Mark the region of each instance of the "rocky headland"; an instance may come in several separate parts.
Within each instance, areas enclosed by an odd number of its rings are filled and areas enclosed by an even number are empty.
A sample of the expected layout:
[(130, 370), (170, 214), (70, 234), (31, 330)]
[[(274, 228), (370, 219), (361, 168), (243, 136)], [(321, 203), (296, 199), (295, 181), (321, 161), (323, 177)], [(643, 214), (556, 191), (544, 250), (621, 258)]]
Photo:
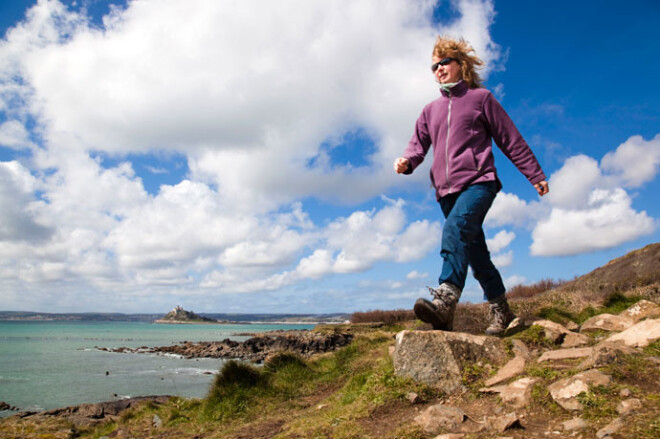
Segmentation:
[(296, 353), (304, 356), (333, 351), (350, 343), (353, 337), (350, 333), (335, 333), (327, 334), (301, 330), (293, 331), (279, 331), (268, 333), (258, 334), (242, 342), (225, 339), (221, 341), (207, 342), (192, 342), (184, 341), (177, 345), (157, 347), (149, 347), (131, 348), (123, 347), (111, 349), (99, 348), (106, 351), (124, 353), (147, 353), (163, 355), (178, 355), (185, 358), (217, 358), (240, 359), (260, 363), (273, 354), (284, 351)]

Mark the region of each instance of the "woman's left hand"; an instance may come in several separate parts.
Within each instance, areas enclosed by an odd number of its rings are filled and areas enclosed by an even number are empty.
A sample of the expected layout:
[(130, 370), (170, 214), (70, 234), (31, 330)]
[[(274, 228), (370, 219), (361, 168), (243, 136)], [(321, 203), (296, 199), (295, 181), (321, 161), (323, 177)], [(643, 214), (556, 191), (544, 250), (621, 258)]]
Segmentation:
[(548, 182), (544, 180), (534, 185), (535, 188), (540, 196), (542, 196), (548, 193), (549, 189)]

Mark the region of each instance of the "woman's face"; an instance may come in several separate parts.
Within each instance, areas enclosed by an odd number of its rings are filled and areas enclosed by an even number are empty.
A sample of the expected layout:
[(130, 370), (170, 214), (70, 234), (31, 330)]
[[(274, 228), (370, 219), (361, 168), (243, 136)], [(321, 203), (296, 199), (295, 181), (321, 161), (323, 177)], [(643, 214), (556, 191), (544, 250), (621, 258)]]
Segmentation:
[[(452, 61), (445, 65), (439, 65), (437, 69), (434, 73), (436, 80), (440, 83), (454, 83), (460, 81), (462, 78), (462, 74), (460, 64), (456, 60), (452, 60)], [(432, 63), (435, 64), (439, 62), (444, 59), (434, 55), (432, 58)]]

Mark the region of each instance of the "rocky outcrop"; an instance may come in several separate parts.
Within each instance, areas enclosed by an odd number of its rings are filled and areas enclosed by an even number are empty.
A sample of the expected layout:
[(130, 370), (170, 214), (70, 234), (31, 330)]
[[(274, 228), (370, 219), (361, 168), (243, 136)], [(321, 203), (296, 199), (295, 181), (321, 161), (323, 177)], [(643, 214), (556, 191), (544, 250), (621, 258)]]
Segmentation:
[(275, 334), (264, 334), (253, 337), (243, 342), (239, 342), (228, 339), (216, 342), (184, 342), (177, 345), (149, 348), (134, 348), (99, 349), (115, 352), (170, 354), (179, 355), (185, 358), (237, 358), (257, 362), (262, 362), (269, 356), (275, 353), (285, 351), (297, 353), (304, 356), (331, 351), (347, 345), (354, 337), (350, 334), (337, 333), (327, 334), (305, 331), (288, 331)]
[[(642, 301), (616, 316), (605, 315), (592, 319), (592, 325), (600, 330), (596, 336), (588, 336), (591, 330), (587, 327), (583, 334), (577, 332), (580, 328), (575, 325), (572, 330), (554, 322), (543, 320), (527, 323), (543, 328), (543, 338), (552, 342), (557, 349), (548, 348), (537, 344), (532, 351), (519, 339), (510, 339), (506, 341), (510, 358), (504, 354), (504, 342), (499, 338), (438, 331), (403, 331), (399, 333), (392, 355), (396, 374), (414, 379), (442, 390), (446, 396), (441, 403), (428, 408), (414, 419), (427, 434), (444, 433), (440, 437), (465, 437), (469, 433), (488, 431), (490, 436), (501, 434), (509, 429), (522, 428), (536, 397), (549, 398), (566, 411), (577, 414), (585, 410), (583, 397), (593, 392), (595, 388), (611, 388), (613, 378), (596, 368), (628, 361), (626, 357), (644, 355), (653, 362), (653, 358), (640, 349), (660, 339), (660, 319), (655, 318), (660, 308), (651, 302)], [(590, 429), (600, 438), (609, 438), (625, 425), (625, 418), (649, 409), (642, 398), (632, 398), (630, 389), (622, 389), (619, 395), (621, 399), (616, 408), (615, 418), (596, 432), (596, 426), (580, 417), (555, 423), (544, 433), (561, 435), (563, 431), (573, 436)], [(496, 416), (487, 415), (478, 421), (465, 414), (474, 412), (475, 406), (470, 410), (461, 404), (461, 393), (476, 391), (469, 381), (463, 381), (465, 371), (477, 365), (484, 371), (491, 370), (490, 376), (482, 376), (484, 386), (478, 389), (481, 393), (498, 395), (494, 409)], [(557, 375), (564, 378), (544, 379), (537, 373), (553, 369), (558, 371)], [(612, 331), (618, 328), (623, 330), (603, 340), (601, 335), (608, 327)], [(574, 374), (562, 372), (572, 369), (582, 371)], [(534, 374), (526, 375), (533, 370)]]
[(451, 392), (459, 388), (462, 383), (462, 371), (466, 365), (479, 362), (486, 362), (498, 365), (504, 364), (507, 358), (502, 340), (496, 337), (478, 336), (468, 334), (439, 331), (406, 331), (399, 332), (396, 337), (396, 347), (393, 358), (395, 373), (401, 376), (408, 377), (436, 387), (447, 393)]
[(19, 409), (13, 406), (12, 406), (4, 401), (0, 401), (0, 411), (16, 411)]
[(86, 404), (61, 408), (40, 412), (24, 412), (18, 413), (14, 416), (22, 418), (43, 419), (54, 417), (63, 418), (79, 426), (85, 426), (115, 418), (127, 409), (132, 408), (142, 403), (149, 402), (156, 404), (165, 404), (170, 400), (171, 396), (144, 396), (94, 404)]

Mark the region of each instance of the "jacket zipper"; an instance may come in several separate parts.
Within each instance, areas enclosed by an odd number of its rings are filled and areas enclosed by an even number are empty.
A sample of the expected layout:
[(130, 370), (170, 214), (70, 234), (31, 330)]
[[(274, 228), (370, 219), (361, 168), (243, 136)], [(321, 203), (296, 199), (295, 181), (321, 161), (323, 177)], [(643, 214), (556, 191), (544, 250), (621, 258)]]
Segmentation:
[(447, 133), (445, 149), (446, 174), (446, 179), (448, 190), (452, 189), (451, 188), (449, 180), (449, 162), (448, 149), (449, 145), (450, 127), (451, 116), (452, 98), (451, 91), (448, 92), (449, 98), (448, 110), (447, 123)]

